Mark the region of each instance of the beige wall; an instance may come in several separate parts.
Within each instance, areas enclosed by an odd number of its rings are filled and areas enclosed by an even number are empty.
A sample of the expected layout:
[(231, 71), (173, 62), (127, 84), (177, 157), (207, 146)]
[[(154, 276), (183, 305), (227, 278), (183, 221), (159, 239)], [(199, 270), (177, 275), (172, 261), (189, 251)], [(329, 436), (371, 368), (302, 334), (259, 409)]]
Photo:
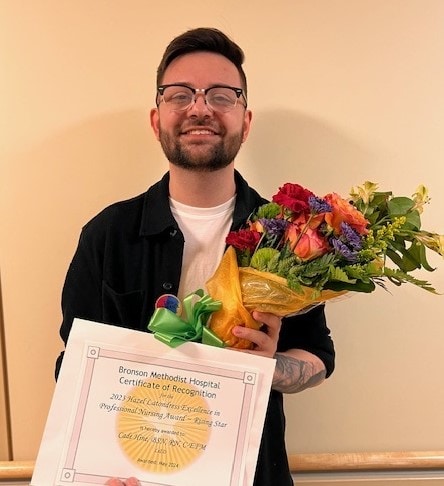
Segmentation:
[[(410, 195), (421, 182), (429, 187), (433, 200), (424, 217), (424, 226), (443, 232), (444, 180), (444, 2), (440, 0), (280, 0), (269, 2), (224, 0), (210, 5), (176, 0), (162, 4), (140, 0), (45, 0), (29, 1), (0, 0), (0, 182), (1, 227), (0, 250), (5, 334), (8, 357), (13, 453), (16, 460), (35, 459), (54, 385), (52, 366), (62, 346), (57, 334), (61, 316), (59, 302), (63, 280), (82, 225), (104, 205), (143, 192), (167, 167), (146, 121), (153, 97), (155, 69), (165, 46), (173, 36), (192, 26), (211, 25), (223, 29), (244, 47), (247, 57), (246, 68), (250, 83), (250, 105), (254, 112), (253, 132), (238, 158), (238, 168), (266, 196), (271, 196), (279, 185), (287, 181), (298, 182), (321, 194), (333, 190), (346, 195), (351, 186), (369, 179), (399, 194)], [(338, 352), (336, 372), (324, 386), (287, 399), (289, 452), (443, 449), (444, 431), (444, 390), (442, 386), (444, 329), (442, 322), (444, 297), (428, 295), (415, 288), (392, 288), (392, 292), (356, 296), (328, 306), (328, 316)], [(444, 261), (432, 259), (441, 268), (428, 278), (444, 292)]]

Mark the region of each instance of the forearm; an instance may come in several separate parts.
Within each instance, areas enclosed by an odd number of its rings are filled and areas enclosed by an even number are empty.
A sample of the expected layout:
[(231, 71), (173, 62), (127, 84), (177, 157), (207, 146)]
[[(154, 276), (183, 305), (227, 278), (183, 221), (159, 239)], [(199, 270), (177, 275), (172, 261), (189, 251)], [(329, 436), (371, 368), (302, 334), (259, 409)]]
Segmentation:
[(283, 393), (296, 393), (311, 387), (317, 386), (324, 381), (326, 374), (326, 370), (323, 362), (315, 355), (306, 351), (298, 349), (292, 349), (285, 352), (275, 354), (276, 366), (273, 381), (272, 388)]

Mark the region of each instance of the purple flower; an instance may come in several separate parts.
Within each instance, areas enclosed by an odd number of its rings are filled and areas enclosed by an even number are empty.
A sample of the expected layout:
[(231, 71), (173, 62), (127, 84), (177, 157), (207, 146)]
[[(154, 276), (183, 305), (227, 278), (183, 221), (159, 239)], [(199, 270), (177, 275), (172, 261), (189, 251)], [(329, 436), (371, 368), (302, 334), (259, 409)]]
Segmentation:
[(344, 242), (339, 239), (335, 237), (332, 237), (330, 241), (331, 244), (337, 253), (350, 263), (355, 263), (357, 260), (358, 255), (357, 252), (350, 248)]
[(269, 235), (278, 237), (279, 239), (283, 234), (289, 222), (284, 219), (272, 219), (260, 218), (259, 221)]
[(325, 213), (327, 212), (331, 212), (332, 210), (331, 206), (323, 199), (316, 196), (310, 196), (308, 199), (309, 206), (312, 213), (317, 214)]
[(348, 246), (355, 250), (360, 250), (362, 247), (362, 240), (360, 235), (347, 223), (343, 222), (341, 225), (341, 229), (343, 240)]

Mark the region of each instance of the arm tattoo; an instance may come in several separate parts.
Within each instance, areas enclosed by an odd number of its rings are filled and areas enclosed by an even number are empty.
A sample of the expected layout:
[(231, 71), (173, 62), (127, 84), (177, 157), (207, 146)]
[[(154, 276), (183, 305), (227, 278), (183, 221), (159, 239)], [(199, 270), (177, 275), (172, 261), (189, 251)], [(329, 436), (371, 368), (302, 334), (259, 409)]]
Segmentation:
[(295, 393), (317, 385), (323, 381), (326, 375), (325, 369), (320, 370), (315, 364), (277, 353), (275, 356), (276, 360), (276, 368), (272, 388), (280, 392), (287, 393)]

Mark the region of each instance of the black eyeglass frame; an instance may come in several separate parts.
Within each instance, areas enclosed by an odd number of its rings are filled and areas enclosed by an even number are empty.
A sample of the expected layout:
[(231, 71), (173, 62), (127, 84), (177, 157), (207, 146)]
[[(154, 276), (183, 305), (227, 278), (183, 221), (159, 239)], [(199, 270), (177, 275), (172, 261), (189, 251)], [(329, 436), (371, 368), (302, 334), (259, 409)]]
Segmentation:
[[(197, 92), (202, 93), (204, 96), (206, 101), (207, 92), (214, 88), (226, 88), (231, 90), (235, 92), (238, 101), (242, 95), (245, 102), (244, 107), (247, 108), (247, 99), (245, 95), (244, 90), (241, 88), (224, 85), (215, 85), (208, 88), (194, 88), (188, 85), (179, 83), (160, 85), (157, 88), (156, 106), (159, 107), (160, 102), (159, 99), (159, 95), (162, 96), (164, 95), (164, 90), (169, 87), (183, 87), (191, 90), (195, 98)], [(236, 104), (232, 107), (235, 108)]]

